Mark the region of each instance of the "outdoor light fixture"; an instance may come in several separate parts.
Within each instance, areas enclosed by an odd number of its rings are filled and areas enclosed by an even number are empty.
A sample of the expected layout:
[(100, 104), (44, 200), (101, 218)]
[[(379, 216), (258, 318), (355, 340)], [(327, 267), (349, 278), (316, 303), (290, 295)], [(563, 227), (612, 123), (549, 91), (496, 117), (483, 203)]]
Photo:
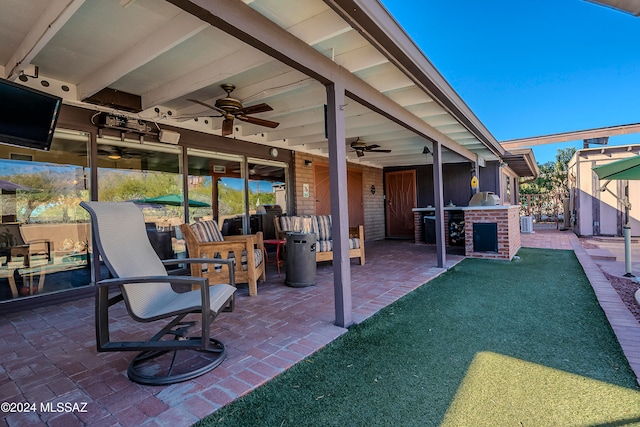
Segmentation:
[(305, 166), (309, 166), (312, 165), (312, 160), (307, 160), (309, 159), (305, 160), (304, 161)]
[(160, 142), (164, 143), (173, 144), (178, 144), (181, 135), (180, 133), (168, 130), (159, 130), (158, 138)]
[(23, 82), (27, 82), (29, 77), (34, 78), (38, 78), (39, 74), (39, 70), (38, 66), (37, 66), (29, 64), (21, 70), (19, 74), (18, 79)]

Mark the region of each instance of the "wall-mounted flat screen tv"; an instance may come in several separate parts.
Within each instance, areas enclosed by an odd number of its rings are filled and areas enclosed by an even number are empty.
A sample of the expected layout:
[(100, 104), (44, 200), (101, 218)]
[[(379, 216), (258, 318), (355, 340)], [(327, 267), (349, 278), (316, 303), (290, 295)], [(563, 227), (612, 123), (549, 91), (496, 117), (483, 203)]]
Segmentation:
[(49, 150), (62, 102), (62, 98), (0, 78), (0, 143), (42, 150)]

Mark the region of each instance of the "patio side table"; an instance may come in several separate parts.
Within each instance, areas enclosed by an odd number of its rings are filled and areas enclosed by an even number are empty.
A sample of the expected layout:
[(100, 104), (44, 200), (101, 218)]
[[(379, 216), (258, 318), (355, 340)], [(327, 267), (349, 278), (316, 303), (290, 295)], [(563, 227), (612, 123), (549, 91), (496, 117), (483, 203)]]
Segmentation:
[[(266, 245), (276, 245), (275, 265), (277, 266), (278, 275), (280, 278), (280, 268), (283, 264), (283, 260), (281, 258), (281, 248), (285, 246), (287, 240), (281, 239), (266, 239), (262, 241)], [(265, 264), (269, 264), (268, 253), (265, 247)]]

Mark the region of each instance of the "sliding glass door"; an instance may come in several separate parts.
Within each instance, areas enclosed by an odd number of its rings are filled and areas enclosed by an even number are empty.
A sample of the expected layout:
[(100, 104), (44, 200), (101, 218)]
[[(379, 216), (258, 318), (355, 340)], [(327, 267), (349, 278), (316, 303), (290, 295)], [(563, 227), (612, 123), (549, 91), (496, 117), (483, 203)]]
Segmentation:
[(90, 234), (87, 212), (78, 205), (82, 200), (89, 200), (88, 157), (89, 135), (81, 132), (58, 130), (55, 134), (50, 151), (41, 151), (0, 144), (0, 303), (7, 302), (42, 294), (49, 294), (89, 285), (90, 281), (87, 258)]
[(184, 197), (181, 167), (181, 148), (164, 144), (144, 143), (105, 138), (98, 138), (97, 174), (98, 178), (98, 200), (103, 201), (131, 201), (136, 203), (143, 213), (147, 227), (147, 233), (152, 245), (162, 260), (183, 256), (186, 250), (177, 233), (177, 227), (184, 222)]
[(233, 234), (243, 234), (246, 208), (243, 160), (242, 156), (238, 156), (193, 149), (187, 149), (189, 174), (188, 175), (188, 190), (189, 198), (209, 204), (209, 209), (197, 212), (190, 218), (190, 222), (206, 219), (212, 219), (216, 221), (220, 230), (226, 235)]

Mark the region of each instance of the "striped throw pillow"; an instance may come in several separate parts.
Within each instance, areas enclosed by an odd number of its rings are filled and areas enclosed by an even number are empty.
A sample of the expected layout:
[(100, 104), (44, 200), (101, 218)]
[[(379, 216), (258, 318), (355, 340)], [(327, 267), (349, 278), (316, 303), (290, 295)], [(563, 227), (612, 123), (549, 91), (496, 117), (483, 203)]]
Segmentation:
[(331, 215), (319, 215), (315, 217), (316, 223), (317, 221), (316, 236), (318, 241), (329, 241), (332, 239), (331, 232)]
[(219, 229), (216, 222), (212, 220), (203, 221), (197, 222), (191, 225), (191, 229), (192, 229), (197, 240), (202, 243), (209, 242), (220, 242), (224, 241), (222, 234)]

